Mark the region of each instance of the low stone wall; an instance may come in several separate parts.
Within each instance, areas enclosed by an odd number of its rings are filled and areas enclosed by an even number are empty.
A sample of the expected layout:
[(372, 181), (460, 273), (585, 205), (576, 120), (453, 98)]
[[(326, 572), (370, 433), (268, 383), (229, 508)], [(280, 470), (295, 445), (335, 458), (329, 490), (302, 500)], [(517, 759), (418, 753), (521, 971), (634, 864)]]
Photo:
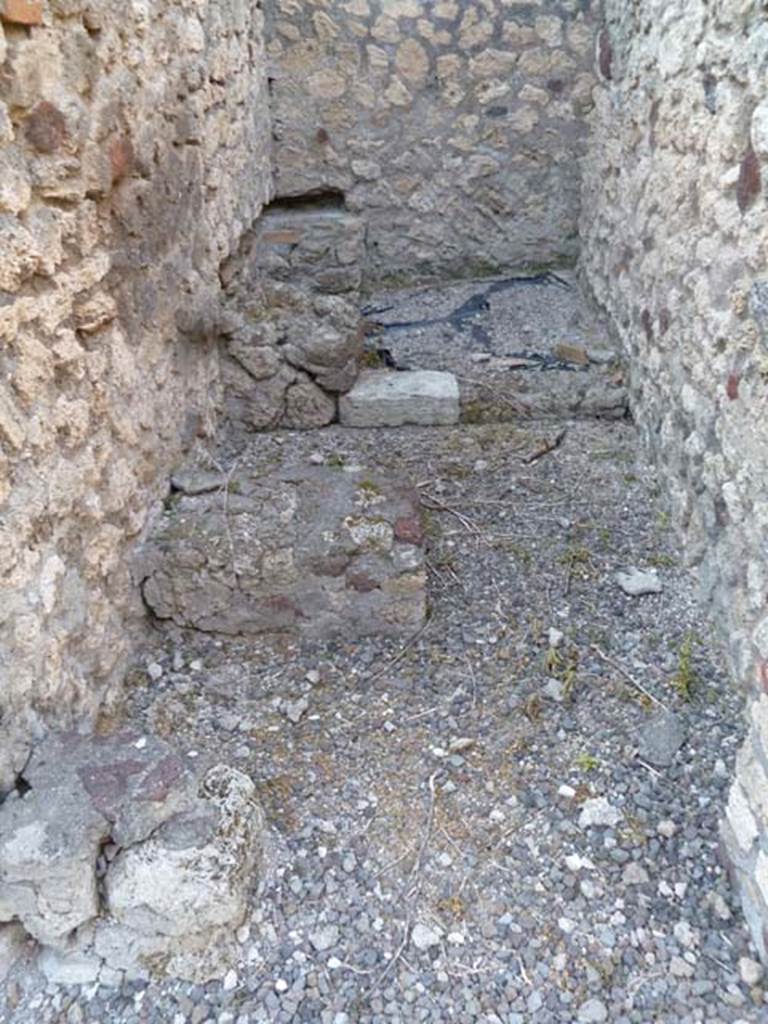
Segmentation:
[(748, 693), (751, 732), (740, 757), (723, 834), (757, 946), (765, 956), (768, 943), (768, 646), (766, 535), (768, 520), (768, 437), (764, 413), (768, 396), (768, 225), (766, 202), (768, 175), (768, 32), (764, 4), (756, 0), (707, 4), (701, 0), (672, 0), (666, 3), (606, 0), (606, 28), (600, 35), (597, 55), (602, 79), (591, 121), (593, 142), (584, 165), (582, 268), (600, 303), (612, 313), (629, 356), (634, 411), (656, 460), (677, 521), (683, 529), (689, 563), (698, 567), (702, 596), (709, 604), (727, 642), (735, 677)]
[(211, 336), (219, 301), (218, 271), (269, 196), (268, 125), (261, 11), (251, 0), (157, 0), (1, 0), (0, 5), (0, 599), (0, 791), (7, 787), (26, 756), (25, 742), (39, 713), (55, 713), (60, 722), (70, 713), (93, 712), (120, 678), (127, 643), (126, 622), (143, 610), (128, 575), (126, 550), (143, 531), (148, 511), (167, 484), (167, 468), (183, 450), (210, 433), (217, 396), (218, 361)]
[(578, 159), (586, 143), (585, 114), (591, 103), (595, 4), (588, 0), (447, 0), (425, 4), (418, 0), (350, 0), (330, 5), (323, 0), (267, 0), (276, 196), (325, 195), (331, 189), (344, 195), (347, 209), (366, 221), (366, 273), (369, 279), (407, 279), (415, 273), (476, 275), (530, 260), (538, 263), (576, 256), (579, 201)]

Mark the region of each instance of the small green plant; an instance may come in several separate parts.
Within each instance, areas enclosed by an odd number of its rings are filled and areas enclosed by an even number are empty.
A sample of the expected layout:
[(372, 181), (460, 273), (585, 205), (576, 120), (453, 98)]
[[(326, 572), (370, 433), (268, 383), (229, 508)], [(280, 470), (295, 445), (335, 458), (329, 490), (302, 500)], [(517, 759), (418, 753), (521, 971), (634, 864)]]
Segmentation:
[(696, 637), (689, 632), (681, 644), (678, 656), (678, 668), (672, 679), (672, 685), (680, 698), (685, 701), (691, 701), (694, 689), (699, 681), (693, 663), (693, 650)]
[(544, 660), (545, 669), (548, 675), (560, 680), (563, 684), (564, 696), (570, 697), (576, 682), (579, 659), (578, 649), (572, 648), (563, 654), (554, 647), (549, 647), (546, 652)]
[(363, 353), (360, 359), (360, 366), (363, 368), (377, 369), (383, 367), (383, 360), (377, 351), (372, 349), (366, 349)]
[(328, 457), (327, 461), (327, 465), (332, 468), (343, 468), (345, 462), (344, 457), (338, 454), (333, 454)]
[(664, 530), (669, 529), (671, 523), (670, 516), (668, 512), (664, 510), (661, 510), (658, 515), (657, 522), (660, 529)]
[(364, 480), (359, 483), (359, 489), (368, 495), (373, 496), (381, 495), (381, 491), (377, 484), (370, 480)]
[(575, 757), (574, 766), (579, 770), (585, 773), (591, 772), (595, 770), (599, 767), (600, 763), (599, 759), (593, 754), (586, 752), (582, 752)]
[(677, 564), (676, 559), (671, 556), (661, 553), (649, 556), (647, 560), (649, 565), (656, 568), (674, 568)]

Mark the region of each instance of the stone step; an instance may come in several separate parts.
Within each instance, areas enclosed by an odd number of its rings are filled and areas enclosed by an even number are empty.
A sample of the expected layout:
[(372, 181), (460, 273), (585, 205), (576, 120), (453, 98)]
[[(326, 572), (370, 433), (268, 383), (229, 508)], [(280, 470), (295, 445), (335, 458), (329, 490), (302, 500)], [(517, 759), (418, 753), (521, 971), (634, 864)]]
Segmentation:
[(210, 472), (178, 474), (174, 478), (181, 489), (141, 552), (136, 569), (146, 603), (158, 618), (186, 627), (237, 637), (274, 632), (349, 639), (369, 635), (410, 635), (424, 624), (426, 612), (424, 542), (417, 491), (406, 484), (362, 469), (305, 465), (270, 473), (243, 469), (213, 487)]
[(453, 374), (428, 370), (393, 372), (382, 370), (369, 370), (362, 373), (350, 391), (339, 398), (339, 419), (342, 425), (352, 427), (395, 427), (407, 425), (439, 426), (456, 424), (459, 419), (459, 385)]

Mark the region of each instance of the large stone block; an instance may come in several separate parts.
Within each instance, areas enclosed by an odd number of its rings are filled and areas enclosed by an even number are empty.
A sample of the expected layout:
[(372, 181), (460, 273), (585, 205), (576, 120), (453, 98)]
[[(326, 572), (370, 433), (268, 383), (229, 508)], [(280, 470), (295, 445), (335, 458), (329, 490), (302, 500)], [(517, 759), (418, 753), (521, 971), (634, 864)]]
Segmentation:
[(339, 412), (342, 425), (357, 427), (393, 427), (405, 425), (455, 425), (459, 418), (459, 390), (456, 378), (450, 373), (434, 371), (414, 371), (392, 372), (372, 370), (363, 373), (352, 390), (341, 398)]
[(141, 554), (137, 568), (145, 601), (157, 617), (188, 627), (231, 635), (284, 631), (317, 637), (412, 633), (423, 624), (426, 609), (423, 540), (417, 494), (410, 488), (361, 471), (350, 472), (328, 467), (302, 467), (263, 477), (241, 471), (212, 491), (178, 494)]
[(139, 977), (163, 970), (194, 978), (218, 973), (229, 950), (227, 941), (245, 917), (247, 896), (262, 864), (264, 823), (250, 778), (223, 765), (195, 772), (163, 741), (128, 730), (111, 736), (84, 736), (74, 733), (50, 735), (35, 751), (23, 775), (27, 789), (8, 798), (0, 809), (0, 923), (17, 921), (42, 944), (61, 970), (98, 972), (102, 965)]

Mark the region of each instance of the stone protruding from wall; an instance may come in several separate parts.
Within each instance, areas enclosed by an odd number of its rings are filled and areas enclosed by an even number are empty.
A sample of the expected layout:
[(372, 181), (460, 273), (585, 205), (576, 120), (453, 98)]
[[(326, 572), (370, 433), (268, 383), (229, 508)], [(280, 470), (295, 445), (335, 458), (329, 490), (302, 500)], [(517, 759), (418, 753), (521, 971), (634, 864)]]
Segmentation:
[(222, 320), (224, 408), (229, 422), (249, 430), (318, 428), (333, 422), (337, 416), (337, 395), (349, 390), (357, 379), (364, 341), (363, 322), (358, 309), (347, 299), (341, 296), (315, 294), (287, 284), (265, 280), (251, 291), (238, 287), (230, 304), (233, 311)]
[(209, 472), (178, 474), (174, 479), (179, 490), (141, 554), (136, 570), (146, 603), (159, 620), (169, 620), (180, 626), (233, 636), (275, 632), (350, 639), (367, 635), (411, 635), (423, 625), (426, 613), (424, 543), (417, 492), (362, 470), (309, 466), (265, 476), (242, 469), (218, 479)]
[(255, 287), (264, 278), (287, 283), (323, 294), (349, 294), (353, 299), (360, 291), (365, 254), (364, 222), (361, 218), (346, 211), (342, 203), (334, 198), (318, 198), (302, 202), (274, 203), (267, 207), (250, 236), (249, 274)]
[(768, 530), (768, 301), (768, 25), (762, 0), (708, 4), (700, 0), (672, 0), (664, 4), (606, 0), (606, 26), (596, 53), (602, 82), (592, 120), (593, 143), (584, 165), (582, 268), (600, 303), (612, 313), (629, 356), (633, 410), (656, 460), (677, 521), (682, 527), (689, 564), (697, 568), (703, 596), (721, 627), (737, 683), (747, 692), (750, 732), (739, 758), (723, 831), (724, 843), (758, 950), (768, 957), (768, 639), (766, 534)]
[(114, 0), (8, 0), (0, 5), (0, 593), (0, 793), (10, 788), (27, 755), (39, 716), (90, 713), (114, 692), (131, 641), (125, 625), (144, 613), (128, 574), (126, 553), (144, 529), (147, 515), (179, 453), (210, 434), (219, 393), (217, 356), (211, 333), (219, 312), (219, 269), (269, 197), (269, 128), (261, 11), (251, 0), (156, 0), (152, 4)]
[(329, 4), (322, 0), (269, 0), (265, 5), (268, 27), (276, 193), (279, 198), (336, 190), (344, 194), (349, 211), (359, 215), (366, 224), (368, 278), (407, 280), (414, 273), (477, 275), (527, 261), (538, 263), (576, 256), (579, 203), (578, 158), (583, 154), (587, 135), (584, 117), (592, 102), (595, 21), (592, 0), (482, 0), (438, 0), (358, 0)]
[(246, 916), (249, 894), (262, 868), (264, 824), (251, 779), (225, 765), (195, 771), (162, 740), (126, 730), (107, 737), (52, 733), (38, 746), (25, 770), (23, 786), (0, 805), (0, 922), (18, 922), (43, 946), (41, 965), (53, 979), (66, 980), (74, 970), (80, 978), (118, 981), (122, 976), (145, 977), (164, 973), (201, 980), (223, 974), (233, 959), (232, 936)]

